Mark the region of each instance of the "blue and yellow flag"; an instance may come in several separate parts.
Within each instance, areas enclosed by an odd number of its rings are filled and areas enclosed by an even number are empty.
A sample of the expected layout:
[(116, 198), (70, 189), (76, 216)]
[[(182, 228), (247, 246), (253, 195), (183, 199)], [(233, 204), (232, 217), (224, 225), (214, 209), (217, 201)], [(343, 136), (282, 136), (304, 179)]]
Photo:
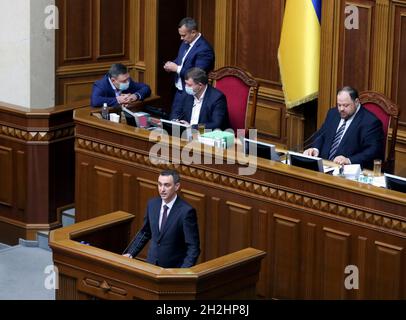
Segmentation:
[(317, 98), (319, 85), (320, 38), (321, 20), (321, 0), (287, 0), (286, 4), (278, 53), (278, 57), (285, 100), (288, 109)]

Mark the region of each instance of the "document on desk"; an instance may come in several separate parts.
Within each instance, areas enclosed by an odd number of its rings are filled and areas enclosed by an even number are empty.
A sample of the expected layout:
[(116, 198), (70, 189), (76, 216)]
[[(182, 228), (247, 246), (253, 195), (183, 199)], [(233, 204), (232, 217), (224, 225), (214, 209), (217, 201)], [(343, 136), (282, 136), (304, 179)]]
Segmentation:
[(333, 166), (323, 166), (323, 169), (324, 173), (333, 173), (333, 171), (337, 168), (339, 167)]

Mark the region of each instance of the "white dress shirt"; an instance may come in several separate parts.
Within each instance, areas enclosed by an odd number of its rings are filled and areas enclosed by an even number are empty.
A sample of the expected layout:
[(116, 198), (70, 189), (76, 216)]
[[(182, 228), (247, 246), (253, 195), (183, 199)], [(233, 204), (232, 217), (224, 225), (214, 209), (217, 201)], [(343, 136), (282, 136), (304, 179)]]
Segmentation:
[(195, 125), (199, 123), (199, 119), (202, 105), (207, 89), (207, 84), (202, 94), (199, 99), (195, 96), (194, 97), (194, 101), (190, 123), (191, 125)]
[(172, 201), (168, 203), (166, 203), (163, 201), (162, 200), (160, 213), (159, 220), (159, 230), (161, 229), (162, 217), (163, 217), (164, 205), (166, 205), (168, 207), (167, 212), (167, 218), (168, 218), (172, 208), (177, 198), (177, 194)]
[(195, 40), (191, 43), (189, 44), (189, 48), (186, 53), (183, 57), (181, 64), (177, 68), (177, 73), (179, 77), (178, 78), (176, 83), (175, 84), (176, 88), (181, 91), (183, 90), (182, 83), (182, 81), (180, 77), (180, 73), (183, 66), (185, 60), (190, 51), (196, 43), (199, 38), (201, 37), (201, 33), (199, 33)]

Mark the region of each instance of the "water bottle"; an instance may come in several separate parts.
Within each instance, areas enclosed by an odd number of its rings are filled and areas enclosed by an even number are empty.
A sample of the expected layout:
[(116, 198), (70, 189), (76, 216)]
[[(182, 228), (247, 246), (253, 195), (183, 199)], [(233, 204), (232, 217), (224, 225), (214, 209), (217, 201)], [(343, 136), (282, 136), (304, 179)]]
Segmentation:
[(102, 118), (106, 120), (109, 120), (109, 112), (108, 108), (107, 103), (104, 103), (102, 108), (101, 115), (102, 113)]

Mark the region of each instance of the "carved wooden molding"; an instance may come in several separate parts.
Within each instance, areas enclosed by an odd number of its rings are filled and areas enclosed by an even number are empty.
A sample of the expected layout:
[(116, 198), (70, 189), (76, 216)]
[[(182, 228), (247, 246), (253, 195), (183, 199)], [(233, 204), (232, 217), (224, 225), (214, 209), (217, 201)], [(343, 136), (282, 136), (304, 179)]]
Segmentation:
[(175, 164), (164, 161), (156, 165), (152, 163), (148, 155), (141, 154), (116, 147), (80, 138), (76, 138), (76, 148), (109, 156), (122, 160), (134, 162), (140, 165), (162, 169), (175, 169), (180, 173), (185, 176), (202, 180), (206, 182), (241, 191), (256, 195), (264, 198), (268, 201), (279, 202), (307, 210), (315, 210), (324, 215), (328, 215), (352, 221), (358, 223), (367, 224), (374, 227), (383, 228), (392, 231), (402, 233), (406, 233), (406, 220), (402, 220), (383, 216), (371, 211), (368, 211), (362, 208), (351, 207), (331, 202), (316, 198), (312, 195), (301, 194), (283, 189), (275, 185), (271, 186), (256, 183), (209, 171), (193, 167), (180, 164)]
[(51, 131), (27, 131), (3, 125), (0, 125), (0, 135), (17, 139), (22, 140), (28, 142), (48, 142), (60, 139), (74, 136), (74, 126), (55, 130)]

